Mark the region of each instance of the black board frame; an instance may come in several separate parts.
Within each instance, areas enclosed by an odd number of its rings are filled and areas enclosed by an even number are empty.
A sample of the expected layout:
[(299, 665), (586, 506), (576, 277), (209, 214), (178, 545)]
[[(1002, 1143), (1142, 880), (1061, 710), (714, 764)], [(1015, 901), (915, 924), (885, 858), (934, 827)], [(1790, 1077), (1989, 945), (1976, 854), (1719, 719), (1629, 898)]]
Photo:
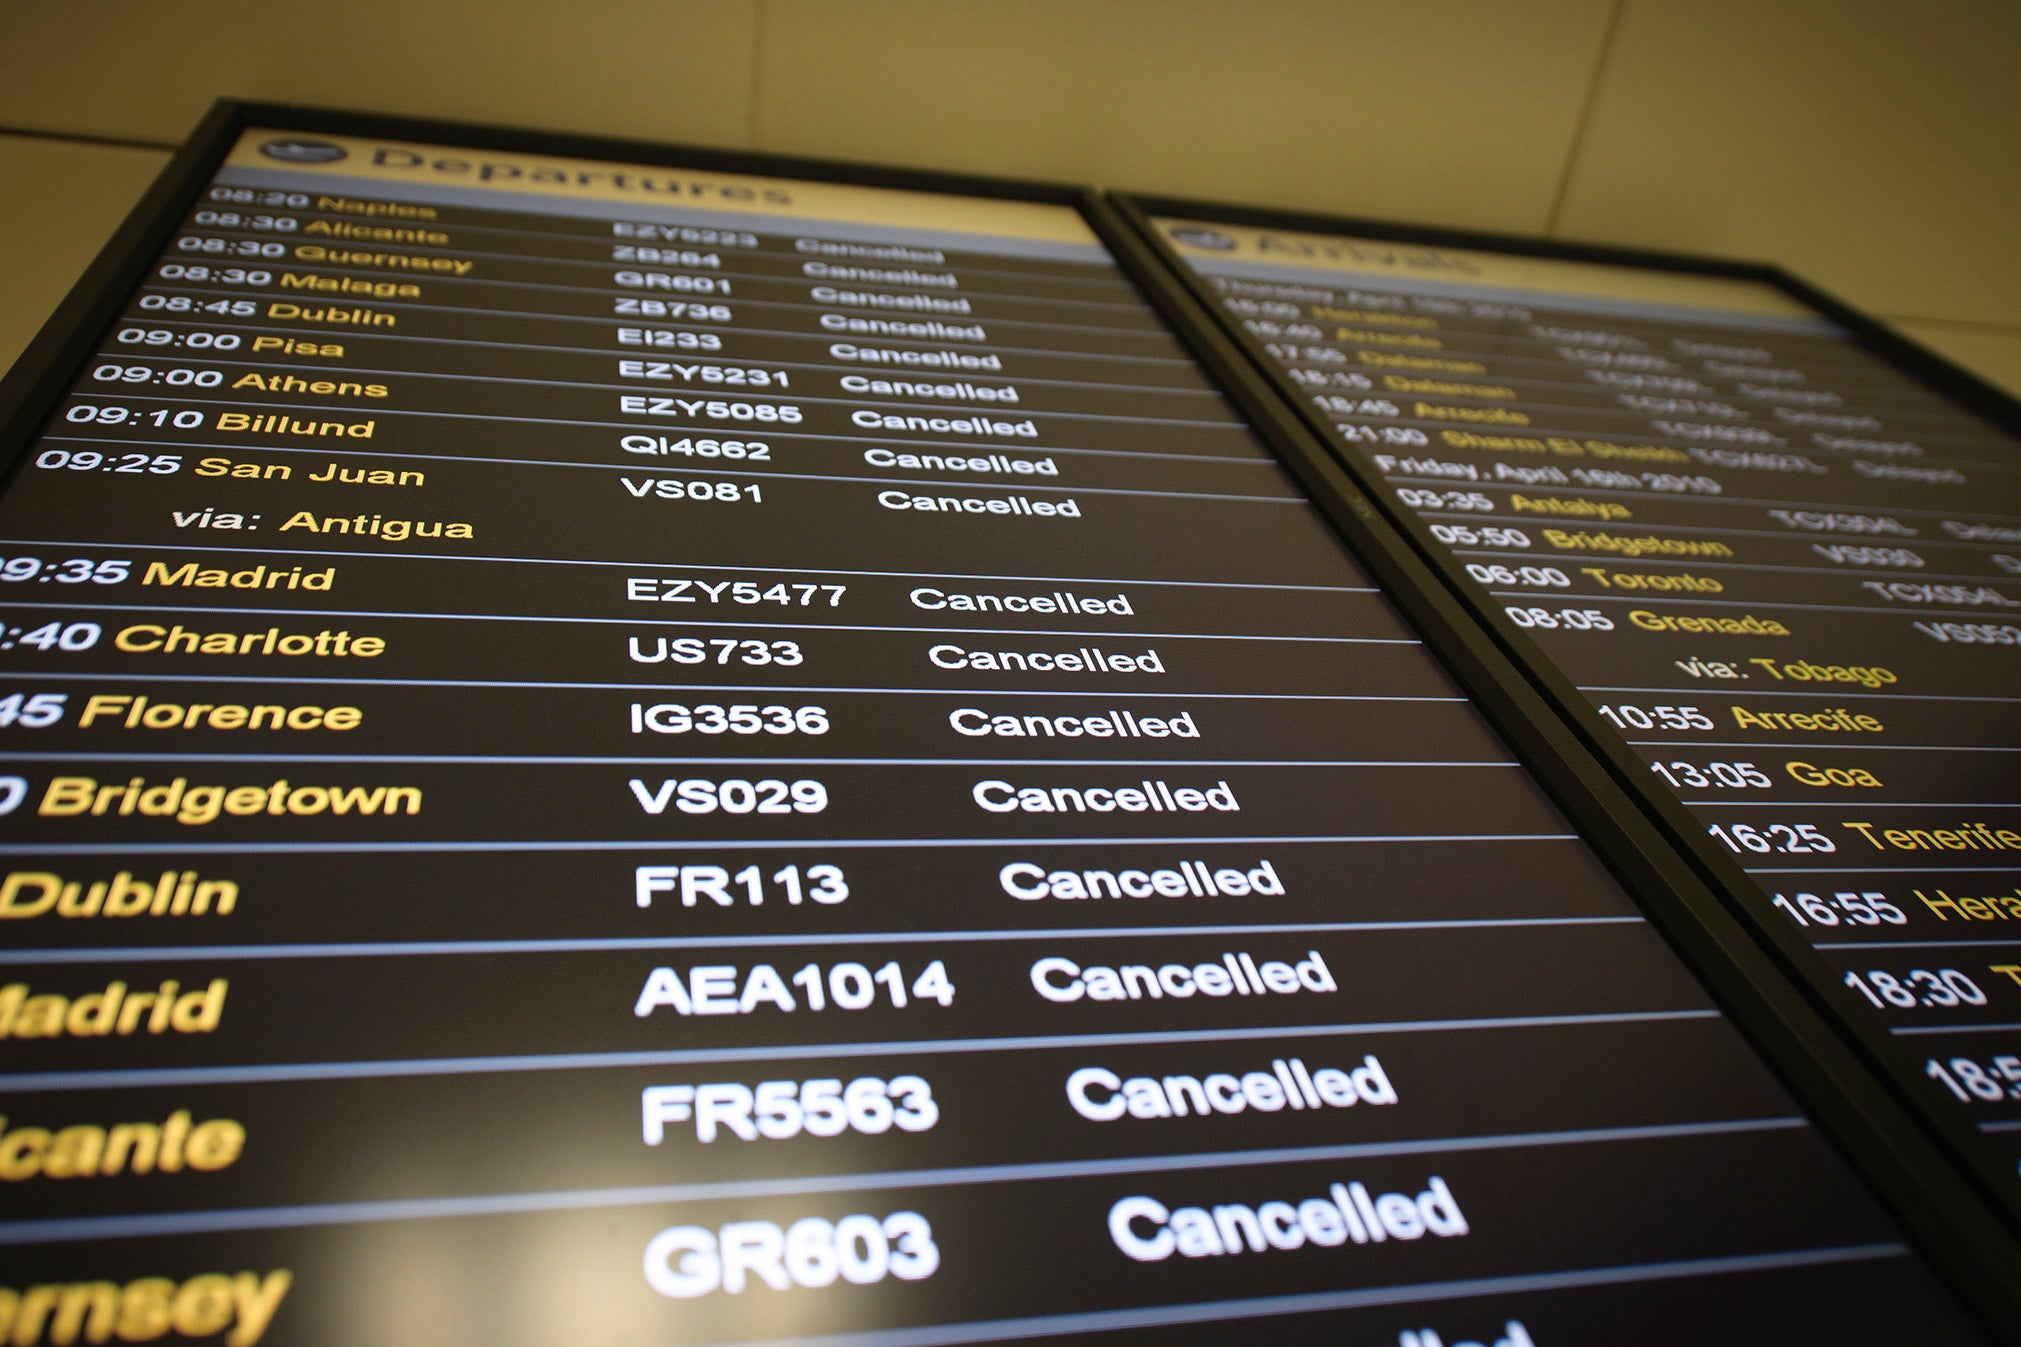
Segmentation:
[[(1348, 549), (1378, 579), (1439, 659), (1804, 1109), (1865, 1178), (1921, 1251), (1996, 1340), (2021, 1343), (2021, 1239), (1921, 1131), (1906, 1108), (1841, 1041), (1824, 1016), (1766, 961), (1749, 933), (1604, 761), (1549, 713), (1551, 703), (1418, 553), (1408, 535), (1297, 418), (1218, 327), (1184, 273), (1148, 242), (1139, 202), (1071, 185), (224, 98), (214, 104), (0, 384), (0, 491), (11, 481), (43, 426), (236, 140), (248, 127), (387, 139), (1064, 205), (1078, 210), (1140, 291), (1298, 481)], [(1652, 258), (1708, 270), (1732, 265), (1576, 248), (1553, 256)], [(1441, 233), (1440, 238), (1483, 246), (1489, 237)], [(1983, 394), (1991, 388), (1936, 362)], [(1859, 316), (1825, 299), (1831, 316)]]
[[(1893, 1047), (1885, 1032), (1844, 1014), (1834, 1002), (1840, 979), (1788, 926), (1765, 921), (1766, 895), (1733, 857), (1710, 842), (1703, 826), (1684, 807), (1649, 784), (1647, 768), (1533, 641), (1502, 616), (1483, 590), (1448, 573), (1441, 548), (1414, 515), (1390, 502), (1385, 484), (1362, 464), (1334, 448), (1329, 427), (1300, 390), (1265, 360), (1216, 302), (1204, 282), (1161, 236), (1154, 216), (1312, 233), (1760, 282), (1811, 308), (1845, 330), (1858, 346), (2011, 434), (2021, 437), (2021, 400), (1887, 327), (1837, 298), (1775, 264), (1195, 200), (1115, 191), (1108, 200), (1163, 269), (1175, 274), (1189, 301), (1189, 317), (1212, 327), (1201, 339), (1225, 345), (1270, 392), (1270, 405), (1257, 404), (1251, 415), (1292, 421), (1319, 444), (1433, 578), (1546, 701), (1558, 722), (1549, 735), (1561, 751), (1594, 757), (1639, 805), (1667, 844), (1689, 863), (1699, 880), (1768, 951), (1783, 975), (1795, 984), (1959, 1169), (1989, 1190), (2012, 1177), (1986, 1163), (1969, 1127), (1934, 1114), (1892, 1067)], [(1991, 1198), (2008, 1233), (2021, 1232), (2021, 1221), (1998, 1198)]]

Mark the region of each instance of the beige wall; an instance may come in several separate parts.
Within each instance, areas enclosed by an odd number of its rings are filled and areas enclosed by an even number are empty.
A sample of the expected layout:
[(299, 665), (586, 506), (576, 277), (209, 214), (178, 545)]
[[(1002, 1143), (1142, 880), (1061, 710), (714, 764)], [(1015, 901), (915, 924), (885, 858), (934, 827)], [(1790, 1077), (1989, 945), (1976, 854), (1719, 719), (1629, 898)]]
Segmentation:
[(1406, 5), (1330, 0), (579, 0), (354, 0), (341, 7), (223, 0), (0, 0), (0, 256), (0, 362), (11, 361), (210, 100), (221, 94), (1099, 183), (1399, 219), (1777, 260), (2010, 388), (2021, 390), (2021, 258), (2011, 244), (2021, 203), (2021, 4), (1998, 0), (1416, 0)]

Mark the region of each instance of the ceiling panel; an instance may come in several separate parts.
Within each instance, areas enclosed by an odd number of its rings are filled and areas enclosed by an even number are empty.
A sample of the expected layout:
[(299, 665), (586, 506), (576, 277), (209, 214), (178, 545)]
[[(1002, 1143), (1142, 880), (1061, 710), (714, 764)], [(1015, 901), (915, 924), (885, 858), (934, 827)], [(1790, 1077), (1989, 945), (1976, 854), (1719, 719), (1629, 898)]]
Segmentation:
[(1240, 6), (1204, 0), (851, 0), (763, 0), (755, 121), (758, 148), (1079, 181), (1280, 205), (1541, 233), (1563, 171), (1608, 17), (1609, 0), (1568, 0), (1519, 7), (1492, 0), (1436, 0), (1381, 6), (1325, 0), (1256, 0)]
[(353, 0), (341, 6), (272, 4), (248, 0), (70, 0), (48, 4), (14, 0), (5, 5), (6, 37), (0, 44), (0, 126), (159, 141), (181, 140), (214, 98), (223, 95), (733, 146), (747, 141), (755, 0), (573, 0), (564, 7), (530, 0)]
[(2012, 0), (1773, 0), (1627, 0), (1578, 158), (1558, 231), (1564, 236), (1757, 257), (1778, 261), (1860, 306), (1897, 314), (2021, 325), (2021, 254), (2013, 246), (2021, 202), (2021, 7)]
[(10, 264), (0, 271), (0, 370), (10, 366), (169, 159), (167, 153), (0, 135), (0, 182), (12, 185), (0, 210), (0, 253)]

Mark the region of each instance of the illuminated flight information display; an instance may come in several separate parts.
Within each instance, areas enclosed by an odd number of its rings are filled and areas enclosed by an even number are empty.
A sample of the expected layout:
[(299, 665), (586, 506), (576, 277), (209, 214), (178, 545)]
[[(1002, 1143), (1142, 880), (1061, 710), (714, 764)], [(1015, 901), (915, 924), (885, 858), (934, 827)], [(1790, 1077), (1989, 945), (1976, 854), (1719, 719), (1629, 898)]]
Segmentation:
[(2021, 1114), (2021, 443), (1869, 353), (1845, 331), (1766, 282), (1165, 218), (1157, 226), (1211, 289), (1231, 327), (1331, 429), (1333, 440), (1418, 521), (1445, 564), (1574, 683), (1604, 724), (1646, 761), (1651, 787), (1680, 801), (1760, 885), (1747, 902), (1814, 948), (1844, 1016), (1885, 1032), (1899, 1072), (1932, 1111), (1964, 1120), (2020, 1210)]
[(0, 507), (5, 950), (0, 952), (0, 1341), (353, 1345), (1322, 1341), (1414, 1346), (1982, 1340), (1917, 1253), (1118, 269), (1074, 206), (281, 130), (250, 130), (181, 206), (180, 223), (27, 450)]

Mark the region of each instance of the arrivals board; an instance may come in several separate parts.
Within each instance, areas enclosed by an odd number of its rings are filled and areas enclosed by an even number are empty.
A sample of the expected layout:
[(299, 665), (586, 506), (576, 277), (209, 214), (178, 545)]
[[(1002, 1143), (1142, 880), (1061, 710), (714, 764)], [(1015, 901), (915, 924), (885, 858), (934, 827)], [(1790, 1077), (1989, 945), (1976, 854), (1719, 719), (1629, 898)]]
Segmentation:
[(5, 968), (0, 971), (0, 1336), (14, 1346), (162, 1339), (274, 1344), (939, 1343), (1027, 1340), (1492, 1343), (1981, 1340), (1926, 1262), (1119, 269), (1070, 193), (949, 190), (466, 143), (328, 121), (255, 123), (217, 144), (164, 214), (158, 251), (73, 369), (0, 500)]
[(1231, 330), (1400, 515), (1417, 520), (1423, 546), (1590, 709), (1590, 729), (1633, 752), (1649, 789), (1681, 804), (1711, 847), (1747, 870), (1740, 899), (1773, 938), (1816, 951), (1809, 973), (1844, 1018), (1874, 1041), (1908, 1090), (1978, 1157), (2014, 1210), (2021, 1204), (2021, 560), (2021, 448), (2012, 403), (1985, 396), (1983, 416), (1876, 354), (1859, 333), (1766, 279), (1164, 216), (1155, 226), (1205, 286)]

